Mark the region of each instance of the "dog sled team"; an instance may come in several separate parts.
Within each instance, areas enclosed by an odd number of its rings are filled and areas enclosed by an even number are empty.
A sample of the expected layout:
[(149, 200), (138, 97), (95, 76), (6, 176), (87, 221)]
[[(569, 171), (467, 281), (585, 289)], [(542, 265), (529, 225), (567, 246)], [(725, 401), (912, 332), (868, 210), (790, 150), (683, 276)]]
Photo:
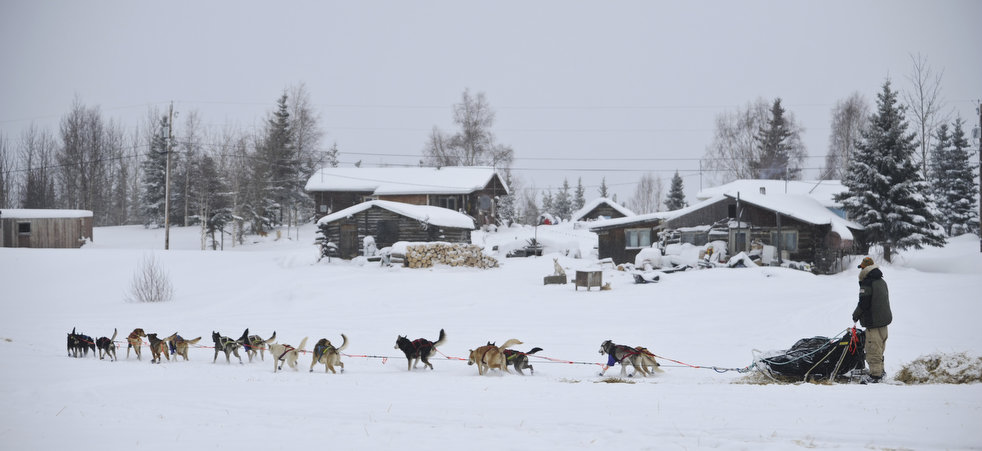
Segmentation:
[[(244, 363), (238, 350), (243, 349), (250, 363), (257, 356), (264, 362), (267, 350), (272, 358), (275, 372), (283, 369), (284, 364), (296, 371), (300, 354), (309, 352), (305, 350), (308, 337), (304, 337), (297, 346), (276, 342), (276, 331), (267, 340), (258, 335), (250, 335), (247, 328), (240, 337), (235, 339), (213, 331), (212, 338), (214, 351), (213, 363), (217, 362), (220, 352), (225, 355), (226, 363), (231, 363), (231, 356), (235, 356), (240, 364)], [(469, 351), (468, 364), (477, 366), (478, 374), (484, 375), (495, 369), (503, 373), (510, 373), (509, 366), (519, 374), (525, 375), (523, 369), (534, 375), (534, 368), (529, 362), (529, 356), (543, 350), (536, 346), (525, 352), (509, 349), (524, 342), (514, 338), (506, 341), (500, 346), (490, 342)], [(189, 360), (188, 349), (203, 338), (185, 339), (177, 333), (161, 338), (155, 333), (147, 333), (141, 328), (136, 328), (126, 338), (128, 360), (131, 349), (138, 360), (142, 360), (142, 347), (147, 342), (151, 353), (151, 363), (161, 363), (162, 357), (169, 361), (171, 355)], [(614, 344), (610, 339), (601, 344), (599, 353), (608, 355), (608, 360), (600, 375), (616, 364), (621, 364), (621, 377), (636, 375), (649, 376), (656, 372), (662, 372), (653, 354), (645, 348)], [(401, 335), (397, 336), (394, 348), (402, 351), (407, 359), (407, 371), (413, 371), (421, 361), (424, 369), (434, 369), (429, 360), (447, 340), (446, 330), (441, 329), (435, 342), (422, 337), (413, 340)], [(100, 361), (107, 356), (110, 361), (116, 361), (116, 329), (110, 337), (101, 337), (96, 340), (73, 329), (68, 335), (67, 346), (68, 357), (86, 357), (90, 350), (95, 354), (97, 348)], [(313, 356), (308, 370), (312, 373), (317, 365), (324, 365), (324, 371), (336, 374), (344, 371), (344, 364), (341, 360), (342, 353), (349, 345), (348, 337), (342, 333), (340, 345), (336, 346), (326, 338), (319, 339), (310, 352)], [(633, 374), (627, 375), (627, 365), (635, 369)]]

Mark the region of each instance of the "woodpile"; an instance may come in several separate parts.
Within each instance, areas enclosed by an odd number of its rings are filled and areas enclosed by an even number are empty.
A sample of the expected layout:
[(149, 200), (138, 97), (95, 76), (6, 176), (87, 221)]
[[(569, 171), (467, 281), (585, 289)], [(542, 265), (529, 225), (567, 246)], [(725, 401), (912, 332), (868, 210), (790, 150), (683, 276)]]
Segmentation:
[(406, 266), (413, 268), (428, 268), (438, 264), (453, 266), (459, 266), (483, 268), (493, 268), (498, 267), (498, 261), (492, 257), (483, 254), (481, 247), (471, 244), (429, 243), (422, 243), (406, 246)]

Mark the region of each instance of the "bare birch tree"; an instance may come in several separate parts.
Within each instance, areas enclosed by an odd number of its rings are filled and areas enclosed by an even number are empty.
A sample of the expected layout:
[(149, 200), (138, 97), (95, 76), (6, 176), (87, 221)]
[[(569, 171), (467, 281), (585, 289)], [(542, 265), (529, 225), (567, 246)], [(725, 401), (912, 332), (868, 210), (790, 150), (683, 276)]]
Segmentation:
[(651, 213), (660, 211), (662, 202), (663, 192), (663, 184), (660, 176), (655, 176), (650, 173), (645, 173), (641, 178), (635, 189), (634, 195), (629, 202), (629, 208), (639, 214)]
[(920, 142), (919, 154), (915, 160), (920, 166), (923, 178), (928, 179), (929, 148), (931, 148), (932, 134), (939, 124), (947, 122), (949, 114), (941, 112), (945, 109), (945, 102), (942, 96), (942, 85), (943, 69), (935, 75), (925, 56), (911, 54), (912, 68), (911, 74), (907, 77), (910, 82), (910, 89), (903, 93), (904, 102), (912, 121)]
[(840, 179), (846, 175), (850, 160), (855, 152), (856, 141), (860, 139), (862, 130), (867, 126), (870, 114), (870, 106), (867, 100), (859, 93), (855, 92), (847, 98), (839, 101), (835, 104), (831, 113), (831, 130), (829, 140), (829, 147), (822, 176), (826, 180)]
[(462, 95), (461, 102), (453, 106), (453, 119), (458, 128), (457, 134), (446, 135), (435, 126), (431, 132), (423, 151), (425, 164), (437, 166), (466, 166), (485, 165), (500, 168), (510, 168), (514, 157), (514, 150), (509, 146), (497, 143), (492, 130), (495, 119), (495, 113), (488, 102), (483, 92), (471, 97), (469, 90), (465, 90)]

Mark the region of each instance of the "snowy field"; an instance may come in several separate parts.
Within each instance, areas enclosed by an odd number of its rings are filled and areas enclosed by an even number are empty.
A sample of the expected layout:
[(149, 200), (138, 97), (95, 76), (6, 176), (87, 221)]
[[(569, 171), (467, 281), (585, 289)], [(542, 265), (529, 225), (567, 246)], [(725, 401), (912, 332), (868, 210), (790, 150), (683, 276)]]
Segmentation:
[[(297, 446), (336, 449), (757, 449), (831, 448), (840, 449), (982, 449), (982, 385), (740, 385), (745, 376), (663, 362), (664, 373), (623, 383), (601, 383), (598, 348), (603, 340), (646, 346), (658, 355), (695, 365), (740, 368), (751, 364), (753, 350), (781, 350), (804, 337), (837, 335), (852, 324), (858, 269), (828, 277), (780, 268), (716, 269), (669, 274), (660, 283), (637, 285), (628, 274), (605, 268), (611, 291), (575, 291), (573, 285), (543, 285), (541, 277), (552, 274), (555, 256), (571, 275), (577, 269), (600, 269), (596, 261), (549, 254), (540, 258), (506, 259), (503, 252), (522, 243), (531, 230), (511, 230), (476, 238), (481, 244), (499, 247), (501, 268), (489, 270), (451, 268), (413, 269), (338, 261), (317, 263), (312, 225), (301, 230), (301, 239), (264, 240), (219, 252), (200, 252), (197, 229), (172, 229), (171, 251), (162, 251), (163, 231), (131, 227), (96, 228), (95, 242), (76, 250), (0, 249), (0, 450), (105, 449), (284, 449)], [(910, 252), (881, 267), (890, 286), (894, 318), (886, 351), (888, 376), (918, 356), (938, 351), (981, 354), (982, 259), (977, 238), (959, 237), (946, 248)], [(280, 342), (296, 345), (309, 336), (307, 350), (322, 336), (337, 344), (343, 332), (351, 339), (343, 375), (326, 374), (322, 365), (309, 374), (310, 354), (301, 356), (299, 370), (274, 373), (271, 360), (229, 364), (206, 348), (192, 348), (189, 360), (150, 365), (148, 351), (140, 362), (120, 348), (119, 362), (66, 358), (65, 336), (74, 327), (91, 337), (108, 336), (118, 327), (120, 341), (136, 327), (165, 336), (177, 332), (210, 347), (212, 330), (237, 338), (245, 328), (266, 338), (275, 330)], [(535, 375), (499, 374), (479, 377), (476, 368), (456, 359), (490, 340), (500, 344), (511, 337), (524, 341), (515, 349), (543, 348), (539, 355), (583, 364), (554, 363), (534, 358)], [(175, 283), (176, 300), (161, 304), (133, 304), (124, 300), (135, 270), (147, 254), (154, 254)], [(435, 340), (442, 327), (449, 337), (432, 369), (407, 372), (405, 358), (393, 346), (397, 335)], [(588, 234), (560, 225), (537, 230), (542, 241), (576, 243), (588, 258), (593, 245)]]

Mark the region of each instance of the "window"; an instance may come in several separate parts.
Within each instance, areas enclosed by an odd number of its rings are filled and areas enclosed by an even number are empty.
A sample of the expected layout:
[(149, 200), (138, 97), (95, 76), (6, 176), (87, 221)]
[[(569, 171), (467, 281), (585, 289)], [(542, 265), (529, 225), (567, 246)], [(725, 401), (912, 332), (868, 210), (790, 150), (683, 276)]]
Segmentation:
[(695, 231), (691, 232), (681, 232), (681, 243), (687, 243), (691, 244), (695, 246), (700, 246), (704, 245), (708, 243), (708, 233), (704, 232), (698, 232)]
[(730, 230), (729, 248), (728, 250), (731, 255), (748, 250), (748, 233), (745, 229), (740, 231)]
[(18, 225), (18, 234), (27, 235), (31, 234), (31, 223), (29, 222), (20, 222), (16, 225)]
[(625, 242), (626, 248), (636, 248), (649, 247), (651, 244), (651, 229), (625, 229)]
[(452, 210), (457, 211), (459, 206), (457, 196), (444, 196), (437, 198), (437, 206), (438, 206)]
[[(796, 230), (782, 230), (781, 235), (782, 241), (781, 239), (780, 246), (781, 250), (792, 252), (796, 252), (798, 247), (798, 235)], [(776, 247), (778, 246), (778, 233), (776, 230), (770, 232), (770, 244)]]

